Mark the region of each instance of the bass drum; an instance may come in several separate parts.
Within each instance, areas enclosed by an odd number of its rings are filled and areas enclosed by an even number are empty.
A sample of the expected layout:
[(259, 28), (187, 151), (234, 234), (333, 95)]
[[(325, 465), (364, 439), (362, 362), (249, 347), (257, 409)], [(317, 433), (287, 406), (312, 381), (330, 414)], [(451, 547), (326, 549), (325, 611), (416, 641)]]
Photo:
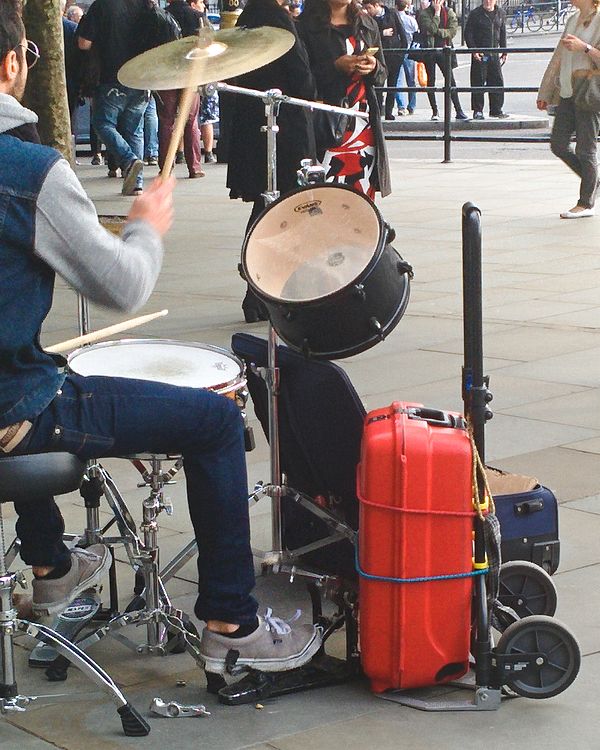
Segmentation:
[(273, 326), (282, 340), (292, 348), (317, 359), (335, 359), (347, 357), (363, 352), (385, 338), (399, 322), (408, 304), (411, 268), (388, 242), (390, 231), (373, 202), (364, 195), (344, 186), (324, 184), (299, 189), (268, 206), (251, 228), (245, 240), (242, 253), (242, 265), (248, 283), (267, 308)]

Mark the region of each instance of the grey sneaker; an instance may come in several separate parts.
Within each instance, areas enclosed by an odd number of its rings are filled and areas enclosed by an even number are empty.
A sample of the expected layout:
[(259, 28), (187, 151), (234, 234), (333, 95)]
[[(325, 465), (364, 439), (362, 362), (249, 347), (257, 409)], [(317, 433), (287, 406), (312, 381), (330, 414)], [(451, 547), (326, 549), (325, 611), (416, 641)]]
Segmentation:
[(34, 579), (32, 584), (33, 594), (32, 606), (34, 615), (38, 617), (53, 615), (65, 609), (71, 602), (75, 598), (87, 589), (97, 584), (108, 571), (111, 565), (111, 557), (109, 549), (101, 544), (91, 545), (88, 549), (75, 548), (71, 550), (71, 570), (61, 578), (52, 580), (40, 579)]
[(200, 653), (205, 662), (205, 671), (221, 674), (225, 673), (225, 660), (229, 651), (233, 650), (239, 652), (235, 667), (250, 667), (254, 669), (269, 672), (285, 671), (300, 667), (309, 661), (321, 647), (322, 639), (322, 630), (318, 625), (300, 625), (292, 629), (288, 623), (273, 616), (269, 608), (264, 618), (259, 617), (259, 625), (255, 631), (247, 636), (235, 639), (204, 629), (201, 640)]
[(134, 194), (134, 190), (138, 187), (137, 183), (137, 179), (143, 169), (143, 162), (138, 159), (134, 159), (128, 166), (125, 171), (122, 189), (122, 194), (127, 196)]

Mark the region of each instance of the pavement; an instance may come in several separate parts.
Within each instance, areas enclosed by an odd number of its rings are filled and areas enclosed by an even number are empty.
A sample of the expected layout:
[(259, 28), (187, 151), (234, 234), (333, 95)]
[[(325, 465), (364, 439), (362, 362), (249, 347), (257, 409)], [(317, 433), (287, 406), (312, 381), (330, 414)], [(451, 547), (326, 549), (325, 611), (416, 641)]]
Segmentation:
[[(46, 683), (42, 673), (26, 669), (29, 642), (21, 638), (16, 652), (20, 693), (76, 693), (72, 701), (0, 719), (1, 750), (126, 750), (130, 748), (182, 750), (206, 746), (214, 750), (293, 750), (358, 749), (528, 750), (534, 746), (550, 750), (600, 750), (600, 721), (596, 680), (600, 680), (600, 336), (600, 217), (562, 222), (557, 215), (576, 201), (577, 180), (553, 158), (473, 159), (441, 165), (438, 158), (411, 159), (406, 146), (390, 143), (393, 195), (378, 202), (384, 217), (397, 230), (396, 248), (416, 269), (408, 311), (388, 339), (365, 353), (342, 362), (368, 410), (405, 398), (443, 409), (460, 409), (462, 346), (461, 255), (461, 205), (466, 201), (476, 202), (483, 214), (485, 371), (490, 377), (494, 417), (486, 426), (487, 460), (501, 469), (533, 475), (555, 491), (560, 501), (561, 566), (553, 578), (558, 591), (558, 618), (574, 631), (584, 653), (579, 677), (567, 691), (549, 700), (510, 699), (496, 712), (428, 714), (379, 700), (362, 681), (265, 701), (263, 706), (222, 707), (206, 693), (204, 675), (187, 654), (158, 658), (140, 656), (107, 638), (89, 652), (115, 679), (152, 725), (152, 733), (145, 739), (124, 738), (113, 706), (102, 696), (89, 696), (90, 685), (73, 669), (66, 684)], [(176, 192), (176, 221), (167, 238), (165, 260), (155, 291), (143, 313), (168, 308), (170, 313), (132, 334), (227, 346), (234, 331), (265, 334), (265, 324), (244, 325), (240, 307), (244, 286), (236, 271), (249, 206), (227, 198), (224, 165), (208, 165), (205, 179), (189, 181), (181, 167)], [(310, 606), (301, 582), (290, 583), (282, 576), (265, 576), (258, 579), (257, 598), (284, 616)], [(119, 197), (120, 183), (84, 161), (77, 171), (101, 214), (125, 214), (132, 201)], [(176, 512), (161, 516), (161, 554), (164, 562), (192, 537), (181, 480), (169, 488)], [(77, 297), (60, 282), (43, 335), (45, 345), (77, 335)], [(203, 702), (213, 714), (209, 718), (150, 719), (147, 708), (155, 695), (185, 703)], [(137, 474), (127, 462), (115, 459), (106, 463), (138, 520), (144, 492), (136, 487)], [(194, 601), (194, 561), (189, 562), (168, 585), (174, 601), (190, 613)], [(250, 511), (254, 547), (268, 548), (270, 508), (263, 499)], [(247, 456), (250, 483), (268, 478), (267, 447), (254, 422), (258, 448)], [(81, 531), (84, 517), (80, 495), (74, 494), (60, 500), (69, 530)], [(121, 549), (116, 549), (122, 606), (131, 599), (132, 576)], [(93, 307), (93, 329), (124, 318)], [(8, 538), (14, 517), (6, 505)]]

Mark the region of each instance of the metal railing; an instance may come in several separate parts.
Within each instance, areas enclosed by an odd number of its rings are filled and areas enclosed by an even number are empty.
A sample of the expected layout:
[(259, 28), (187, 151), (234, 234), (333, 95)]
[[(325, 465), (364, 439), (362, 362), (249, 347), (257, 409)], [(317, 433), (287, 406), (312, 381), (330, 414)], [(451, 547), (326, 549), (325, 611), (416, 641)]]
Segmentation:
[[(443, 133), (398, 133), (390, 132), (385, 134), (386, 140), (429, 141), (443, 141), (444, 153), (443, 163), (451, 163), (451, 146), (453, 142), (512, 143), (550, 143), (549, 135), (537, 136), (514, 136), (481, 134), (473, 135), (452, 133), (452, 102), (451, 97), (453, 92), (462, 93), (480, 92), (485, 93), (537, 93), (539, 86), (452, 86), (452, 55), (471, 55), (476, 52), (487, 54), (515, 54), (550, 53), (554, 52), (554, 47), (516, 48), (426, 48), (418, 50), (419, 54), (443, 54), (444, 86), (433, 86), (375, 87), (378, 92), (431, 92), (443, 94)], [(396, 52), (411, 52), (405, 49), (397, 49)]]

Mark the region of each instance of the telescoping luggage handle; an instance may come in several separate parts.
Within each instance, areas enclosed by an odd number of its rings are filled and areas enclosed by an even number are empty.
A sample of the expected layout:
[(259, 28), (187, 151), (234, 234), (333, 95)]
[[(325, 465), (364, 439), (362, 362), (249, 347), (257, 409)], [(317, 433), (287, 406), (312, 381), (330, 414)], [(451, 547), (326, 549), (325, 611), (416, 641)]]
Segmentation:
[[(424, 421), (432, 425), (443, 427), (459, 429), (466, 429), (467, 425), (466, 421), (462, 416), (449, 413), (444, 411), (426, 407), (421, 407), (413, 406), (404, 408), (395, 403), (391, 406), (394, 414), (406, 414), (409, 419)], [(367, 424), (374, 422), (390, 418), (391, 414), (380, 414), (376, 416), (369, 418)]]
[(466, 429), (466, 421), (460, 416), (456, 416), (445, 411), (424, 407), (409, 407), (400, 411), (406, 413), (409, 419), (424, 421), (429, 424), (451, 428)]

